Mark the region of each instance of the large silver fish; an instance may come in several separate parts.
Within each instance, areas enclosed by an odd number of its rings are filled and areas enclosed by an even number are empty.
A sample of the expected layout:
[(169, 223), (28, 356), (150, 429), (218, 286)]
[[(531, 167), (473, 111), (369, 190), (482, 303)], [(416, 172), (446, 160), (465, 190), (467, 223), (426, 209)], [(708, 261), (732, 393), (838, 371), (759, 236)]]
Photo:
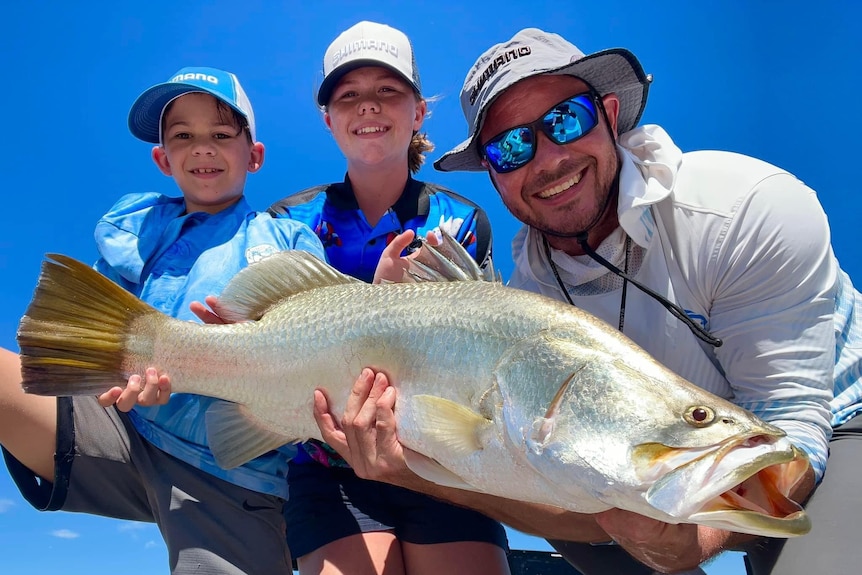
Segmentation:
[[(206, 413), (209, 445), (221, 466), (232, 467), (286, 443), (321, 436), (312, 416), (313, 388), (326, 388), (336, 414), (342, 411), (355, 378), (366, 365), (385, 372), (398, 391), (396, 410), (399, 440), (414, 453), (407, 460), (414, 472), (436, 483), (588, 513), (619, 507), (670, 523), (691, 522), (759, 535), (786, 537), (807, 533), (811, 524), (801, 507), (785, 497), (807, 468), (807, 459), (778, 428), (676, 376), (615, 329), (572, 306), (490, 281), (480, 281), (477, 267), (460, 281), (372, 285), (353, 280), (303, 251), (277, 253), (237, 274), (219, 298), (231, 320), (251, 320), (227, 325), (205, 325), (173, 319), (157, 311), (84, 264), (62, 255), (48, 255), (35, 294), (18, 330), (24, 388), (29, 394), (64, 395), (100, 393), (153, 365), (170, 376), (174, 392), (195, 393), (225, 399)], [(750, 478), (745, 487), (766, 494), (767, 502), (750, 502), (736, 486)]]

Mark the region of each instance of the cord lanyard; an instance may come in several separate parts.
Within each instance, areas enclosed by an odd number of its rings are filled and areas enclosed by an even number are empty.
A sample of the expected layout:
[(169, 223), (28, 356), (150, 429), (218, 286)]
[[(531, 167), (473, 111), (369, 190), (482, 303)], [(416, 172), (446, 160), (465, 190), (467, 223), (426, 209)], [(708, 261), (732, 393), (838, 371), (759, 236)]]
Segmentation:
[[(625, 312), (627, 286), (629, 282), (662, 305), (672, 315), (687, 325), (694, 335), (703, 341), (715, 347), (719, 347), (724, 343), (721, 339), (714, 336), (703, 327), (696, 323), (676, 304), (629, 276), (629, 254), (631, 247), (631, 239), (627, 234), (625, 244), (624, 272), (594, 251), (587, 243), (587, 233), (577, 235), (577, 240), (585, 254), (615, 274), (623, 279), (623, 283), (620, 308), (619, 330), (623, 331)], [(558, 285), (564, 296), (570, 305), (575, 305), (559, 274), (557, 267), (552, 258), (548, 240), (543, 236), (545, 254)]]
[[(559, 274), (558, 268), (552, 258), (548, 241), (543, 236), (543, 242), (546, 255), (552, 271), (559, 287), (564, 296), (570, 305), (575, 305), (568, 292)], [(628, 279), (623, 276), (623, 282), (619, 318), (618, 330), (622, 332), (624, 327), (625, 309)], [(625, 242), (624, 272), (628, 275), (629, 267), (629, 255), (631, 244), (631, 239), (627, 234)]]

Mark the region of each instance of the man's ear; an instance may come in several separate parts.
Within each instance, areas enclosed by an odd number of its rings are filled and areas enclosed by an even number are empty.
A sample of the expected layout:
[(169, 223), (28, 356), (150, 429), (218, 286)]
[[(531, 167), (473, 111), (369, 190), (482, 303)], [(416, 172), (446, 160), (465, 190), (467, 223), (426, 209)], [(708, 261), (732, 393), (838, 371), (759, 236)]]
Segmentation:
[(263, 165), (265, 154), (265, 146), (260, 142), (255, 142), (251, 148), (251, 153), (248, 168), (249, 173), (256, 173)]
[(327, 128), (331, 131), (331, 118), (329, 113), (324, 111), (323, 115), (323, 119), (325, 124)]
[(172, 176), (172, 171), (165, 149), (161, 146), (156, 146), (152, 149), (151, 156), (154, 162), (162, 173), (167, 176)]
[(617, 137), (619, 136), (618, 127), (618, 116), (620, 108), (620, 103), (618, 97), (613, 92), (602, 97), (603, 106), (604, 106), (608, 121), (613, 132)]

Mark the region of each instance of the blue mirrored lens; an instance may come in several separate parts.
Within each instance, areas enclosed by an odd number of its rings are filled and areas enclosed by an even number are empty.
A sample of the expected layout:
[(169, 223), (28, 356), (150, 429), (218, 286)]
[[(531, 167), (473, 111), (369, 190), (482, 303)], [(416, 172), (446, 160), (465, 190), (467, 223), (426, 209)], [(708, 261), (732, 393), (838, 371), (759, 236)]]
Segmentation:
[(495, 168), (505, 166), (522, 166), (531, 160), (535, 149), (533, 131), (527, 126), (509, 130), (486, 144), (486, 153), (488, 160)]
[(501, 173), (513, 171), (532, 160), (535, 154), (536, 129), (542, 130), (551, 140), (560, 145), (570, 143), (584, 136), (597, 125), (597, 114), (592, 94), (581, 94), (556, 105), (541, 118), (530, 124), (512, 128), (493, 138), (484, 145), (485, 157), (496, 172)]
[(596, 125), (596, 117), (592, 102), (587, 101), (585, 105), (577, 99), (573, 99), (559, 105), (543, 118), (545, 132), (555, 141), (560, 144), (569, 143), (583, 136)]

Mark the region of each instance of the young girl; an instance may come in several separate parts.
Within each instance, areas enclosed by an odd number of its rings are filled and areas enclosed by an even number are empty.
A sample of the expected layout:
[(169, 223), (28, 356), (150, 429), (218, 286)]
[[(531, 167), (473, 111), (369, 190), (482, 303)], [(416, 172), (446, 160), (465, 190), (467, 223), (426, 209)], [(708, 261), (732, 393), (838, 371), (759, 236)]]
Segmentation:
[[(324, 61), (324, 78), (317, 95), (325, 123), (347, 161), (347, 173), (343, 182), (317, 186), (285, 198), (272, 206), (269, 211), (307, 223), (323, 242), (329, 262), (340, 271), (370, 282), (383, 249), (401, 232), (413, 229), (420, 238), (443, 229), (461, 242), (481, 265), (487, 260), (491, 247), (491, 233), (486, 214), (475, 204), (439, 186), (415, 180), (412, 176), (423, 165), (423, 153), (434, 148), (420, 131), (427, 109), (409, 40), (402, 32), (381, 24), (362, 21), (341, 34), (327, 49)], [(301, 445), (299, 455), (289, 463), (288, 482), (290, 495), (285, 511), (288, 544), (303, 575), (349, 573), (398, 575), (508, 573), (505, 531), (500, 524), (480, 514), (402, 488), (360, 479), (330, 447), (316, 441)]]

